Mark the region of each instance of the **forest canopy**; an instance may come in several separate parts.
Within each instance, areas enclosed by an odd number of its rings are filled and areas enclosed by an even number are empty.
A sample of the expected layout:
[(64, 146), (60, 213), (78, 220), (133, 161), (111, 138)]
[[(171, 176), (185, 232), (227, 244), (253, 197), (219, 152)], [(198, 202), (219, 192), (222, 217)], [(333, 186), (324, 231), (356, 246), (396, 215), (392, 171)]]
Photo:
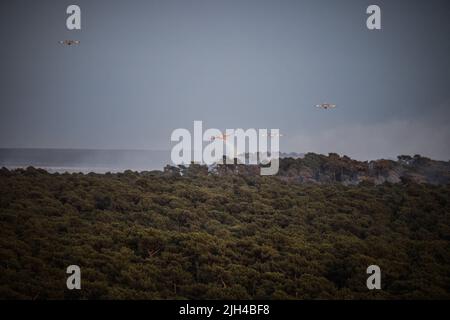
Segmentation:
[[(31, 168), (13, 170), (0, 169), (0, 298), (41, 299), (358, 299), (394, 299), (450, 298), (450, 185), (419, 184), (409, 180), (398, 183), (346, 185), (338, 183), (308, 184), (271, 177), (243, 175), (212, 175), (201, 171), (183, 175), (166, 172), (127, 172), (114, 174), (50, 174), (43, 170)], [(366, 268), (373, 264), (380, 266), (382, 274), (382, 290), (368, 290), (366, 286)], [(79, 264), (82, 274), (82, 289), (69, 291), (66, 287), (66, 267)]]

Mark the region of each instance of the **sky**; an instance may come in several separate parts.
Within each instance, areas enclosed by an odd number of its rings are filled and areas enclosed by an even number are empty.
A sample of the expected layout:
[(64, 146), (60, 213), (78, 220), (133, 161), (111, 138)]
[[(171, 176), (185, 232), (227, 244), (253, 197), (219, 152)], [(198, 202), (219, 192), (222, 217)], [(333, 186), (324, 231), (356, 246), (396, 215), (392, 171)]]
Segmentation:
[[(450, 160), (450, 17), (450, 0), (380, 0), (157, 0), (153, 1), (77, 0), (39, 1), (1, 0), (0, 8), (0, 148), (54, 148), (170, 150), (174, 144), (170, 140), (171, 132), (179, 127), (193, 131), (193, 120), (202, 120), (205, 128), (231, 129), (236, 128), (279, 129), (282, 134), (280, 145), (284, 152), (335, 152), (362, 160), (396, 157), (400, 154), (419, 154), (441, 160)], [(81, 7), (81, 30), (66, 30), (66, 7), (75, 3)], [(381, 7), (381, 30), (368, 30), (366, 8), (373, 3)], [(338, 105), (334, 110), (320, 110), (314, 105), (327, 102)], [(57, 42), (66, 39), (80, 40), (80, 45), (68, 47)]]

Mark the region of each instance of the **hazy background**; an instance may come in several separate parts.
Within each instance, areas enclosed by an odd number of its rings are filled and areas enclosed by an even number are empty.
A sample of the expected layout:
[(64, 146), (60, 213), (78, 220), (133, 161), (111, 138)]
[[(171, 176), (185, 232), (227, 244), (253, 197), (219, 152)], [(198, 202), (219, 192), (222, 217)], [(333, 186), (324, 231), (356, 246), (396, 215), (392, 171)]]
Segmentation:
[[(325, 1), (251, 0), (61, 1), (1, 0), (0, 8), (0, 147), (29, 148), (138, 149), (167, 150), (171, 148), (170, 133), (177, 128), (193, 129), (193, 120), (203, 120), (206, 128), (279, 128), (282, 133), (281, 147), (284, 152), (336, 152), (360, 159), (374, 159), (416, 153), (443, 160), (450, 160), (450, 40), (450, 1), (353, 0)], [(82, 31), (66, 31), (66, 6), (78, 3), (82, 12)], [(377, 3), (382, 9), (382, 31), (369, 31), (366, 27), (366, 7)], [(319, 110), (313, 105), (324, 102), (338, 104), (335, 110)], [(57, 42), (66, 39), (81, 40), (79, 46), (65, 47)]]

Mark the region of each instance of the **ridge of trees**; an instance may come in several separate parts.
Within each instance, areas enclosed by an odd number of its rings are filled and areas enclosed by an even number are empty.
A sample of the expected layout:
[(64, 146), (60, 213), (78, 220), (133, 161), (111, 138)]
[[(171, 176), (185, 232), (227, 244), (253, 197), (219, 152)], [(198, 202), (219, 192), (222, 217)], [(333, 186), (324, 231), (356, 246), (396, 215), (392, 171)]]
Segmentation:
[[(273, 177), (253, 175), (213, 175), (200, 172), (183, 175), (159, 172), (126, 172), (114, 174), (52, 174), (31, 167), (26, 169), (0, 170), (0, 298), (45, 299), (371, 299), (393, 299), (450, 298), (450, 186), (425, 184), (406, 181), (396, 184), (386, 182), (382, 184), (364, 183), (346, 186), (338, 183), (304, 184)], [(372, 264), (379, 265), (382, 271), (382, 290), (369, 291), (366, 286), (366, 267)], [(69, 291), (66, 287), (66, 266), (79, 265), (82, 271), (82, 290)], [(305, 157), (311, 166), (321, 166), (320, 159)]]

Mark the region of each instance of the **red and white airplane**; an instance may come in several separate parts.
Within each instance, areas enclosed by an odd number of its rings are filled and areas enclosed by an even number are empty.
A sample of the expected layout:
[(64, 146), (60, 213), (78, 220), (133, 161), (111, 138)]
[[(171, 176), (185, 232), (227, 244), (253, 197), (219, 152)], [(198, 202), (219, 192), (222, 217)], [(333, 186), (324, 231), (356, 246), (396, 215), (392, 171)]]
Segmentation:
[(222, 135), (213, 136), (211, 137), (211, 141), (213, 141), (217, 139), (226, 141), (227, 139), (230, 135), (231, 134), (220, 134)]

